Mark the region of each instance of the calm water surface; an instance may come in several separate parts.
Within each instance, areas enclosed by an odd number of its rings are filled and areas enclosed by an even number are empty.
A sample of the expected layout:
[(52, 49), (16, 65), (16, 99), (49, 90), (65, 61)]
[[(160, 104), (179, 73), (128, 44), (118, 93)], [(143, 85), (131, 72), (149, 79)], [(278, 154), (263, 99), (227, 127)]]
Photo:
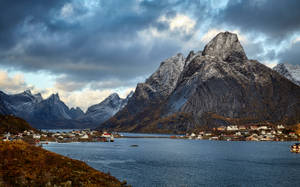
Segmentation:
[[(121, 138), (112, 143), (51, 143), (43, 147), (49, 150), (76, 159), (84, 161), (92, 167), (101, 171), (107, 172), (121, 180), (125, 180), (134, 187), (147, 186), (300, 186), (300, 154), (293, 154), (289, 152), (289, 146), (293, 143), (289, 142), (237, 142), (194, 140), (178, 140), (162, 138)], [(138, 145), (138, 147), (130, 147), (134, 144)]]

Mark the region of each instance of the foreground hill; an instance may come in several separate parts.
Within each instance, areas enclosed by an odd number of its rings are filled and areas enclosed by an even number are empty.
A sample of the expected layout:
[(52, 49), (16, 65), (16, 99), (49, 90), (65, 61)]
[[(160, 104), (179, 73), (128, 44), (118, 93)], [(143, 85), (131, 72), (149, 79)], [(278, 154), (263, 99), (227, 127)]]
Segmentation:
[(18, 142), (0, 142), (0, 186), (73, 186), (109, 186), (113, 187), (126, 186), (123, 182), (123, 184), (114, 177), (96, 170), (90, 167), (86, 164), (80, 161), (75, 160), (50, 152), (38, 147), (32, 146), (19, 140)]
[(300, 87), (290, 81), (278, 73), (255, 60), (249, 60), (246, 55), (243, 48), (238, 39), (237, 35), (229, 32), (220, 33), (207, 44), (202, 52), (191, 52), (186, 59), (181, 54), (171, 58), (162, 63), (158, 70), (144, 83), (138, 84), (135, 92), (132, 98), (128, 102), (127, 106), (112, 118), (103, 124), (99, 126), (99, 129), (110, 129), (118, 131), (147, 132), (172, 133), (181, 133), (205, 126), (212, 127), (223, 125), (230, 125), (233, 121), (240, 124), (255, 123), (266, 121), (273, 123), (284, 123), (288, 125), (296, 124), (300, 122)]
[(22, 133), (26, 130), (30, 130), (37, 131), (36, 129), (32, 127), (24, 120), (18, 117), (17, 117), (10, 115), (0, 115), (0, 134), (3, 134), (9, 132), (13, 134)]

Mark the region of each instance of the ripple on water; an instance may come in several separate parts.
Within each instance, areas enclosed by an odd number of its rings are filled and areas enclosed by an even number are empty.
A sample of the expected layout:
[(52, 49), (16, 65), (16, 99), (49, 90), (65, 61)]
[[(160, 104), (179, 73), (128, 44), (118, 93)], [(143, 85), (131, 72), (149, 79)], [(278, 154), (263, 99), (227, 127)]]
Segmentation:
[[(72, 143), (64, 144), (52, 143), (44, 146), (46, 149), (77, 159), (85, 161), (91, 166), (97, 169), (105, 172), (109, 172), (121, 180), (126, 180), (134, 186), (240, 186), (299, 186), (300, 182), (299, 174), (300, 172), (300, 154), (290, 154), (288, 147), (293, 143), (289, 142), (233, 142), (211, 141), (198, 141), (144, 138), (140, 139), (128, 138), (116, 139), (115, 143)], [(133, 148), (129, 146), (135, 144), (140, 146)]]

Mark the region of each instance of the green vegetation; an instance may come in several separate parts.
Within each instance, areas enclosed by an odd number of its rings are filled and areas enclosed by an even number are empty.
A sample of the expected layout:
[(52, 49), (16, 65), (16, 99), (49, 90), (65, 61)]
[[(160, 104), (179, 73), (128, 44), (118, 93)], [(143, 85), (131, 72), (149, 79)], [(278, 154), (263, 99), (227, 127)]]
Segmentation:
[(90, 167), (83, 162), (71, 159), (43, 149), (39, 147), (33, 146), (19, 140), (20, 141), (6, 142), (0, 142), (0, 186), (73, 186), (111, 186), (113, 187), (126, 186), (126, 182), (121, 183), (116, 178), (104, 173), (98, 171)]

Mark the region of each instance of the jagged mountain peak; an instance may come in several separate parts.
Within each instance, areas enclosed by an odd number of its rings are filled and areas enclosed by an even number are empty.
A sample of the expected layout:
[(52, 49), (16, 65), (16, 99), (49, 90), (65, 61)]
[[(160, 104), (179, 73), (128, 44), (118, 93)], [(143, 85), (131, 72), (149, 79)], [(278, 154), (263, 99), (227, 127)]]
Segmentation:
[[(261, 121), (282, 122), (289, 124), (299, 123), (300, 117), (300, 106), (299, 102), (300, 88), (259, 62), (254, 60), (248, 60), (243, 48), (238, 39), (237, 35), (229, 32), (224, 32), (217, 35), (206, 45), (203, 52), (197, 52), (191, 51), (187, 58), (182, 62), (182, 69), (178, 67), (176, 72), (170, 68), (179, 63), (171, 63), (166, 60), (159, 68), (156, 72), (149, 77), (145, 83), (139, 83), (133, 96), (129, 101), (126, 107), (109, 120), (102, 124), (99, 129), (111, 129), (119, 131), (144, 132), (161, 132), (182, 133), (203, 126), (211, 127), (229, 124), (217, 118), (219, 116), (225, 119), (241, 119), (241, 123), (257, 122)], [(165, 97), (160, 93), (167, 90)], [(176, 74), (176, 79), (169, 79)], [(168, 59), (177, 59), (172, 57)]]
[(106, 99), (112, 100), (115, 99), (120, 99), (119, 95), (117, 93), (113, 93), (109, 95)]
[(31, 90), (27, 89), (29, 90), (25, 90), (23, 93), (28, 95), (32, 95)]
[(84, 115), (84, 113), (80, 107), (72, 107), (70, 110), (70, 115), (72, 119), (77, 119)]
[(71, 110), (76, 111), (81, 111), (83, 110), (79, 107), (71, 107), (70, 111)]
[(122, 100), (117, 93), (113, 93), (111, 94), (100, 103), (95, 105), (91, 106), (93, 109), (93, 106), (97, 106), (102, 103), (102, 105), (107, 105), (109, 104), (114, 106), (115, 105), (119, 105), (117, 104), (121, 101), (119, 100)]
[(294, 65), (286, 63), (279, 63), (272, 69), (274, 70), (299, 86), (300, 86), (300, 65)]
[(225, 31), (227, 32), (222, 32), (216, 35), (205, 47), (203, 53), (203, 55), (208, 55), (220, 58), (225, 61), (227, 61), (229, 57), (236, 57), (245, 60), (247, 59), (247, 57), (242, 46), (239, 41), (237, 34), (232, 33)]
[(59, 94), (57, 93), (55, 94), (51, 94), (48, 98), (47, 100), (59, 101), (60, 99)]
[(42, 95), (40, 94), (42, 93), (36, 93), (38, 94), (34, 94), (34, 96), (38, 102), (41, 102), (43, 99)]
[(132, 97), (134, 93), (134, 91), (131, 91), (126, 97), (126, 99), (128, 99)]
[(42, 95), (40, 93), (32, 94), (31, 90), (27, 89), (29, 90), (26, 90), (23, 92), (19, 94), (15, 94), (18, 95), (26, 97), (31, 98), (31, 100), (35, 102), (39, 102), (43, 100)]
[(189, 52), (188, 56), (187, 56), (185, 61), (187, 62), (188, 61), (192, 58), (195, 54), (194, 50), (193, 50)]
[(168, 58), (162, 62), (161, 63), (159, 69), (157, 71), (161, 70), (160, 69), (165, 67), (166, 66), (170, 66), (171, 64), (175, 64), (177, 66), (182, 66), (182, 61), (184, 61), (184, 57), (182, 53), (177, 53), (177, 54), (169, 58)]
[(97, 104), (90, 106), (87, 110), (85, 114), (79, 117), (79, 120), (83, 122), (84, 123), (99, 124), (103, 122), (111, 117), (126, 105), (128, 101), (128, 99), (132, 93), (131, 93), (124, 99), (120, 98), (118, 94), (116, 93), (114, 93), (110, 95), (101, 102)]
[[(185, 64), (185, 60), (184, 56), (180, 53), (177, 54), (167, 59), (162, 62), (161, 63), (158, 69), (147, 79), (145, 83), (141, 83), (143, 84), (147, 84), (147, 86), (144, 85), (143, 87), (149, 87), (149, 89), (159, 93), (160, 94), (165, 96), (171, 93), (175, 87), (180, 74), (181, 73), (183, 69)], [(137, 89), (139, 86), (138, 84)]]

